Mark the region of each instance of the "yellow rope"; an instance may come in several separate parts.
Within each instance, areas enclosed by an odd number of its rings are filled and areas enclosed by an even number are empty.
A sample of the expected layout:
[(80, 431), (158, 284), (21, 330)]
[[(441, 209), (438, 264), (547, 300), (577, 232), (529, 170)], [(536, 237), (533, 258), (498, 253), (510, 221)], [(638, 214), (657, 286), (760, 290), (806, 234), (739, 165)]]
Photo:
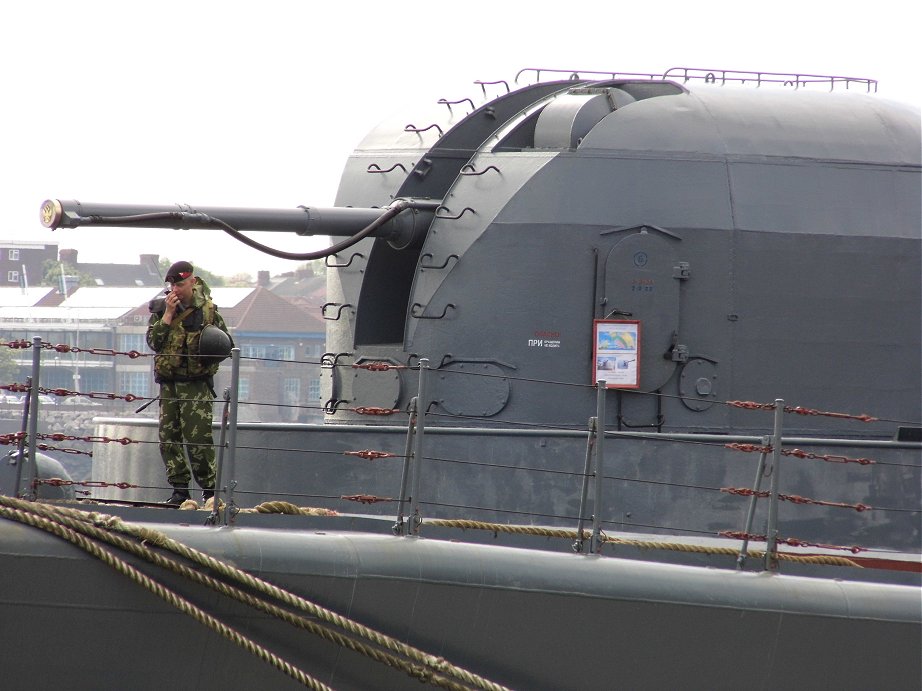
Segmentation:
[[(355, 622), (176, 541), (159, 531), (127, 523), (111, 515), (32, 503), (0, 496), (0, 504), (14, 504), (17, 513), (30, 512), (42, 515), (45, 521), (74, 521), (129, 535), (141, 541), (172, 552), (315, 617), (328, 625), (319, 624), (252, 596), (239, 589), (206, 576), (175, 561), (161, 556), (127, 542), (118, 546), (165, 568), (170, 568), (180, 574), (319, 636), (398, 669), (419, 680), (449, 689), (478, 688), (494, 691), (504, 691), (504, 687)], [(578, 539), (577, 530), (483, 522), (464, 519), (429, 519), (424, 524), (449, 528), (472, 529), (555, 538)], [(683, 552), (737, 556), (738, 551), (732, 548), (708, 547), (680, 543), (610, 537), (602, 533), (602, 541), (642, 549), (664, 549)], [(296, 506), (288, 502), (272, 501), (244, 511), (254, 513), (281, 513), (291, 515), (338, 515), (334, 511)], [(861, 567), (851, 560), (832, 556), (801, 556), (778, 553), (777, 559), (805, 563)], [(257, 646), (253, 652), (300, 681), (300, 671)], [(377, 650), (329, 628), (337, 627), (358, 638), (367, 640), (385, 650)], [(236, 632), (215, 620), (216, 625), (206, 624), (221, 632)], [(245, 647), (256, 644), (242, 638), (232, 640)], [(764, 552), (752, 551), (749, 557), (764, 558)], [(110, 540), (118, 537), (104, 533), (102, 539)], [(590, 537), (590, 531), (583, 530), (583, 539)], [(305, 684), (320, 683), (307, 677)], [(469, 686), (461, 686), (452, 680), (460, 680)], [(189, 611), (198, 620), (206, 614), (197, 615)]]
[(152, 579), (75, 530), (27, 509), (10, 508), (9, 497), (0, 496), (0, 516), (41, 529), (69, 541), (178, 609), (239, 646), (252, 653), (305, 686), (318, 691), (326, 691), (330, 688), (207, 613), (173, 591)]
[[(53, 507), (35, 504), (0, 496), (0, 504), (7, 500), (24, 505), (36, 513), (47, 514), (55, 518), (68, 518), (134, 537), (144, 543), (155, 545), (215, 571), (224, 576), (277, 599), (288, 605), (306, 612), (310, 615), (417, 663), (413, 665), (392, 655), (368, 648), (353, 640), (296, 616), (277, 608), (271, 612), (280, 616), (289, 623), (301, 627), (403, 671), (415, 678), (444, 688), (463, 689), (472, 687), (494, 691), (508, 691), (504, 687), (454, 665), (439, 657), (433, 656), (297, 596), (170, 538), (162, 532), (127, 523), (114, 516), (62, 507)], [(219, 591), (234, 597), (231, 586), (222, 583)], [(268, 612), (276, 606), (262, 602), (258, 607)], [(462, 681), (467, 686), (460, 686), (447, 677)]]
[[(422, 524), (453, 528), (486, 530), (495, 533), (499, 532), (560, 538), (578, 539), (577, 531), (573, 530), (521, 525), (512, 525), (475, 521), (464, 519), (428, 519)], [(643, 549), (657, 549), (691, 553), (734, 556), (738, 555), (738, 550), (727, 547), (710, 547), (683, 543), (630, 539), (607, 536), (603, 533), (600, 538), (605, 542)], [(841, 566), (863, 567), (848, 558), (832, 556), (804, 556), (778, 553), (774, 556), (781, 560), (804, 563)], [(766, 552), (753, 551), (748, 554), (754, 558), (762, 558)], [(583, 530), (583, 539), (590, 537), (589, 531)]]
[(276, 513), (292, 515), (333, 516), (339, 516), (338, 512), (330, 509), (309, 507), (299, 507), (291, 503), (282, 501), (271, 501), (262, 503), (252, 508), (248, 508), (240, 509), (240, 513)]

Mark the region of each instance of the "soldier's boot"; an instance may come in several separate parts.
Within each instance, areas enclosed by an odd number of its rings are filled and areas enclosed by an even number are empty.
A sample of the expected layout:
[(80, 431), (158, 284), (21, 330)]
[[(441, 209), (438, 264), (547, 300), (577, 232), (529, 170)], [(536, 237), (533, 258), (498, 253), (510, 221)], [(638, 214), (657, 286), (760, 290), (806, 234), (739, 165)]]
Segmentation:
[(180, 506), (185, 501), (190, 499), (190, 494), (187, 486), (178, 486), (174, 485), (173, 493), (169, 499), (164, 503), (171, 505)]

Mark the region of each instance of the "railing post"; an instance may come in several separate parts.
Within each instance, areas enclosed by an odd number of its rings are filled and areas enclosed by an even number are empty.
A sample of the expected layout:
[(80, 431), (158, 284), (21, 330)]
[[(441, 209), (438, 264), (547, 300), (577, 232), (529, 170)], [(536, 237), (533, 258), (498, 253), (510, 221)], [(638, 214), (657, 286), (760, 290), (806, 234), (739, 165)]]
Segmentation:
[[(748, 536), (751, 532), (754, 519), (754, 515), (758, 498), (757, 493), (760, 491), (762, 478), (764, 474), (765, 468), (766, 452), (763, 450), (760, 454), (753, 486), (754, 494), (751, 496), (744, 528), (744, 535), (739, 554), (737, 558), (737, 569), (739, 570), (743, 568), (748, 555), (748, 546), (749, 540)], [(762, 436), (762, 443), (763, 449), (770, 445), (770, 438), (766, 436)]]
[(27, 401), (28, 430), (27, 434), (28, 452), (26, 457), (20, 456), (20, 471), (25, 470), (24, 477), (20, 475), (19, 496), (33, 501), (37, 496), (35, 481), (37, 477), (37, 431), (39, 404), (39, 400), (41, 345), (41, 336), (32, 338), (32, 372)]
[(597, 418), (591, 416), (588, 421), (588, 429), (586, 451), (580, 498), (577, 529), (577, 538), (572, 547), (575, 552), (580, 553), (583, 551), (584, 540), (583, 533), (585, 509), (588, 496), (588, 486), (596, 434), (597, 424)]
[(413, 478), (411, 494), (411, 517), (410, 534), (418, 535), (422, 519), (419, 512), (419, 493), (422, 459), (423, 443), (427, 405), (426, 400), (427, 374), (429, 363), (428, 358), (420, 358), (419, 365), (419, 378), (417, 402), (417, 414), (416, 429), (413, 442), (413, 460), (412, 464)]
[(26, 385), (28, 389), (23, 402), (22, 411), (22, 419), (20, 429), (22, 435), (17, 443), (17, 449), (14, 456), (16, 468), (14, 483), (9, 492), (16, 497), (23, 497), (21, 486), (24, 466), (26, 463), (27, 451), (26, 446), (28, 442), (29, 420), (30, 419), (29, 410), (30, 405), (29, 398), (31, 394), (32, 380), (31, 376), (26, 378)]
[(595, 451), (595, 475), (592, 535), (590, 541), (590, 553), (597, 554), (600, 548), (600, 531), (602, 500), (602, 487), (604, 463), (605, 407), (605, 396), (607, 388), (606, 380), (598, 380), (597, 385), (597, 416)]
[[(217, 456), (217, 463), (215, 483), (215, 493), (213, 499), (213, 506), (211, 514), (209, 518), (206, 522), (215, 526), (219, 519), (222, 482), (224, 473), (224, 464), (226, 445), (227, 430), (229, 415), (230, 389), (229, 387), (223, 390), (224, 402), (221, 417), (220, 431)], [(224, 524), (227, 525), (228, 515), (225, 509), (224, 516)]]
[(227, 447), (227, 452), (222, 475), (222, 481), (226, 480), (226, 493), (225, 524), (233, 521), (236, 514), (236, 508), (234, 500), (234, 490), (236, 486), (236, 470), (235, 463), (237, 436), (238, 403), (240, 356), (240, 349), (234, 346), (231, 350), (231, 376)]
[(784, 399), (776, 399), (775, 403), (772, 442), (772, 464), (770, 490), (770, 499), (766, 534), (767, 542), (764, 562), (766, 570), (776, 570), (778, 566), (778, 561), (775, 554), (778, 531), (777, 527), (778, 521), (778, 499), (782, 437), (782, 423), (784, 411)]
[(405, 506), (407, 498), (407, 484), (409, 476), (410, 463), (415, 435), (418, 399), (415, 397), (411, 399), (409, 406), (409, 415), (404, 457), (398, 502), (398, 512), (395, 524), (392, 531), (399, 536), (405, 535)]

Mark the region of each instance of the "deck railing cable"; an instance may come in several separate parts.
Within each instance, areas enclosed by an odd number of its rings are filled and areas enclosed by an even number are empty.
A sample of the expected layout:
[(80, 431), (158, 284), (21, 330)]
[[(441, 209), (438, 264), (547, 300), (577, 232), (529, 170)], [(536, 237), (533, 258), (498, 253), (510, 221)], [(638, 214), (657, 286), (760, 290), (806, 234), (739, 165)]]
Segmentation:
[[(588, 417), (588, 426), (554, 424), (471, 415), (457, 415), (419, 404), (428, 399), (426, 377), (432, 371), (470, 377), (498, 377), (526, 384), (588, 388), (585, 384), (486, 372), (445, 369), (431, 369), (425, 357), (409, 365), (366, 362), (359, 367), (373, 373), (401, 369), (417, 375), (419, 390), (405, 409), (339, 408), (357, 413), (400, 413), (406, 416), (405, 449), (336, 449), (278, 445), (258, 446), (238, 443), (236, 412), (240, 405), (279, 405), (260, 401), (246, 402), (237, 400), (240, 361), (245, 359), (236, 348), (232, 356), (231, 387), (225, 390), (224, 409), (220, 418), (220, 439), (215, 445), (218, 455), (219, 491), (228, 501), (222, 518), (227, 525), (240, 510), (234, 497), (277, 497), (277, 492), (237, 486), (234, 455), (241, 450), (283, 454), (304, 454), (312, 458), (341, 456), (344, 463), (373, 462), (388, 458), (400, 463), (400, 489), (396, 496), (378, 496), (373, 492), (344, 487), (341, 493), (308, 493), (286, 490), (284, 496), (332, 502), (389, 503), (398, 506), (394, 531), (399, 534), (419, 534), (427, 520), (422, 511), (436, 509), (526, 517), (530, 521), (574, 522), (574, 550), (582, 552), (584, 535), (589, 539), (589, 553), (594, 553), (611, 544), (601, 526), (616, 526), (714, 536), (714, 530), (660, 525), (645, 521), (613, 520), (605, 511), (618, 503), (616, 498), (602, 495), (605, 485), (641, 485), (743, 497), (749, 502), (741, 530), (726, 528), (716, 534), (742, 541), (736, 564), (743, 568), (750, 540), (766, 540), (764, 568), (778, 568), (778, 544), (837, 548), (824, 543), (781, 534), (778, 508), (781, 502), (865, 513), (918, 514), (919, 508), (872, 506), (863, 503), (801, 496), (781, 491), (781, 458), (799, 462), (816, 461), (857, 468), (881, 467), (913, 472), (922, 468), (920, 464), (836, 453), (807, 451), (799, 447), (838, 445), (838, 439), (784, 438), (782, 421), (786, 415), (817, 416), (871, 423), (919, 424), (861, 413), (847, 413), (786, 405), (782, 399), (769, 403), (749, 401), (717, 401), (713, 403), (754, 412), (771, 412), (775, 421), (772, 436), (751, 436), (606, 430), (605, 400), (608, 392), (602, 381), (596, 384), (596, 415)], [(52, 450), (67, 454), (93, 454), (82, 450), (54, 446), (43, 442), (77, 442), (125, 445), (158, 443), (154, 441), (121, 437), (38, 432), (39, 394), (54, 396), (79, 396), (131, 403), (140, 400), (157, 400), (128, 393), (85, 392), (39, 386), (42, 351), (64, 352), (60, 348), (35, 338), (29, 345), (17, 342), (15, 347), (33, 349), (32, 375), (26, 384), (0, 384), (0, 390), (26, 394), (21, 432), (0, 438), (0, 443), (23, 447), (16, 485), (22, 497), (34, 499), (40, 484), (93, 488), (106, 487), (122, 490), (151, 489), (145, 484), (101, 480), (75, 481), (37, 477), (37, 464), (29, 462), (38, 450)], [(623, 443), (687, 444), (734, 452), (759, 453), (752, 488), (702, 484), (612, 473), (605, 470), (605, 440)], [(480, 506), (422, 496), (426, 476), (439, 465), (476, 467), (487, 473), (507, 472), (537, 474), (574, 484), (571, 491), (581, 499), (575, 516), (538, 507)], [(553, 435), (587, 439), (584, 469), (476, 458), (476, 454), (456, 457), (437, 452), (438, 440), (452, 434), (456, 422), (470, 420), (475, 428), (492, 429), (496, 434)], [(753, 531), (755, 508), (762, 499), (767, 500), (768, 513), (764, 535)], [(893, 444), (868, 440), (849, 440), (847, 444), (865, 448), (884, 448)], [(93, 348), (97, 354), (138, 358), (144, 353)], [(631, 395), (682, 398), (657, 392), (633, 391)], [(332, 362), (331, 367), (356, 367), (348, 363)], [(220, 520), (219, 509), (212, 509), (212, 521)], [(766, 477), (772, 484), (768, 490), (760, 487)], [(593, 524), (590, 533), (583, 530), (586, 520)]]

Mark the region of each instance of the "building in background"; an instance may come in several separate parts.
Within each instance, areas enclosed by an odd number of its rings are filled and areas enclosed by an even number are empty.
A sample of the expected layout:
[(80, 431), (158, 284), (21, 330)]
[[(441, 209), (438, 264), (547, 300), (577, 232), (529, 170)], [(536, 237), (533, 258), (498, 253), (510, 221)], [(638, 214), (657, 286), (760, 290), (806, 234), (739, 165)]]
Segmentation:
[(45, 262), (57, 260), (58, 255), (58, 244), (54, 243), (19, 241), (2, 241), (0, 245), (0, 287), (20, 287), (37, 286), (42, 280)]
[[(234, 305), (225, 308), (225, 291), (240, 290), (232, 288), (217, 288), (212, 291), (215, 302), (231, 327), (234, 339), (241, 352), (239, 399), (247, 405), (241, 406), (242, 419), (295, 422), (320, 422), (323, 418), (320, 384), (320, 361), (324, 352), (325, 328), (322, 319), (316, 316), (316, 310), (309, 310), (294, 304), (260, 285)], [(225, 366), (222, 373), (224, 377), (229, 375), (229, 368)]]
[[(0, 287), (0, 341), (30, 341), (37, 336), (53, 347), (43, 350), (39, 387), (95, 395), (91, 398), (58, 396), (55, 405), (89, 406), (99, 402), (106, 414), (133, 414), (139, 404), (127, 405), (123, 399), (109, 399), (106, 395), (150, 397), (158, 392), (152, 376), (152, 361), (145, 337), (149, 317), (148, 302), (160, 293), (163, 284), (158, 279), (153, 285), (125, 287), (81, 287), (64, 298), (53, 288)], [(261, 286), (211, 289), (214, 300), (241, 352), (239, 398), (242, 403), (238, 417), (242, 421), (289, 422), (318, 422), (323, 416), (320, 395), (320, 360), (324, 350), (324, 324), (314, 312), (297, 305)], [(9, 349), (18, 368), (17, 383), (24, 383), (32, 370), (32, 349)], [(225, 361), (214, 385), (219, 398), (230, 384), (231, 370), (230, 361)], [(156, 406), (149, 407), (145, 415), (156, 415)]]
[(59, 253), (59, 262), (73, 269), (79, 275), (91, 277), (97, 287), (128, 287), (161, 286), (164, 282), (159, 267), (159, 254), (139, 254), (139, 264), (90, 263), (82, 263), (78, 261), (78, 251), (74, 249), (61, 249)]

